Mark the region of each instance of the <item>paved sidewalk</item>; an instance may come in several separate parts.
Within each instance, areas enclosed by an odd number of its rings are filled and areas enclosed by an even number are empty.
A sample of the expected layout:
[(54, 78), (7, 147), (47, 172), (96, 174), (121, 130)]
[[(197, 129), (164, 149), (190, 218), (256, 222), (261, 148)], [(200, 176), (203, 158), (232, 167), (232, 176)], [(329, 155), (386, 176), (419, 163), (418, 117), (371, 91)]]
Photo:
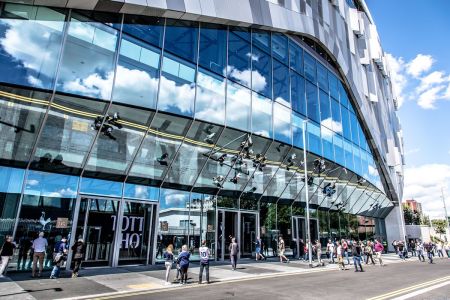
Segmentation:
[[(17, 300), (24, 299), (60, 299), (64, 298), (75, 299), (91, 298), (96, 296), (141, 291), (178, 288), (180, 285), (176, 283), (165, 285), (165, 272), (163, 264), (153, 266), (144, 266), (109, 268), (101, 268), (81, 269), (81, 277), (74, 279), (70, 278), (70, 272), (62, 272), (62, 278), (54, 280), (48, 278), (49, 272), (43, 274), (43, 277), (34, 279), (30, 277), (30, 273), (11, 273), (9, 278), (0, 279), (0, 298)], [(338, 266), (334, 263), (319, 267), (314, 261), (314, 267), (310, 268), (307, 262), (296, 260), (289, 263), (281, 263), (273, 258), (266, 261), (256, 261), (248, 259), (243, 259), (238, 262), (237, 270), (233, 271), (228, 262), (210, 262), (210, 279), (212, 283), (218, 282), (270, 277), (338, 270)], [(188, 274), (189, 276), (188, 285), (197, 285), (199, 269), (198, 263), (191, 263)], [(403, 262), (395, 254), (387, 254), (382, 257), (386, 265)], [(174, 278), (177, 270), (173, 267), (170, 278)], [(416, 261), (413, 257), (410, 261)]]

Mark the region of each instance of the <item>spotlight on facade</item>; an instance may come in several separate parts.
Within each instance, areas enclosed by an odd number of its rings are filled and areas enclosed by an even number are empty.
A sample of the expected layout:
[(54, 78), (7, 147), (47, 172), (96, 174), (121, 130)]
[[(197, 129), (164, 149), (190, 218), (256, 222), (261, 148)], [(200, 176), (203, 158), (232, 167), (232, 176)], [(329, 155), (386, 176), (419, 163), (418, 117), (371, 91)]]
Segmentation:
[(164, 153), (159, 157), (157, 158), (157, 162), (158, 161), (160, 165), (164, 165), (167, 166), (168, 164), (168, 160), (167, 162), (169, 155), (168, 153)]
[(209, 144), (214, 144), (214, 142), (213, 137), (214, 137), (216, 133), (215, 132), (211, 132), (213, 133), (208, 134), (203, 141)]
[(220, 188), (224, 187), (222, 185), (222, 184), (224, 180), (224, 177), (222, 175), (218, 175), (220, 176), (213, 177), (213, 184)]

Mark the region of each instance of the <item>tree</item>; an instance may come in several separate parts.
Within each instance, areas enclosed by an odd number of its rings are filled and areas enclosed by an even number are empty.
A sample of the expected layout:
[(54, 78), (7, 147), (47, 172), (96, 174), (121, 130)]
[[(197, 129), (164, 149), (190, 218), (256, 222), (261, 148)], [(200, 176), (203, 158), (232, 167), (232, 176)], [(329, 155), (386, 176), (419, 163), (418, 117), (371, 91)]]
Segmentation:
[(413, 223), (414, 216), (412, 211), (409, 207), (405, 206), (403, 208), (404, 217), (404, 221), (406, 225), (412, 225)]
[(432, 220), (432, 224), (437, 234), (441, 235), (439, 236), (441, 237), (442, 234), (445, 234), (446, 232), (446, 225), (447, 225), (445, 220), (438, 219), (436, 220)]

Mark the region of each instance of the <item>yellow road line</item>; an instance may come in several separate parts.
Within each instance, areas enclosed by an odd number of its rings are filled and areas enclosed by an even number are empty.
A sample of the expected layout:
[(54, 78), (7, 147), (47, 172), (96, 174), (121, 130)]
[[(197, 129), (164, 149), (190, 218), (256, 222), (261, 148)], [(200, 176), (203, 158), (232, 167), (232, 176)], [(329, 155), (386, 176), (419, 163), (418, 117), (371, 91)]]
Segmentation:
[(412, 286), (397, 290), (384, 294), (374, 297), (366, 299), (369, 300), (382, 300), (394, 297), (394, 296), (398, 296), (404, 293), (417, 289), (425, 287), (449, 280), (450, 280), (450, 276), (445, 276), (447, 277), (444, 277), (418, 284)]

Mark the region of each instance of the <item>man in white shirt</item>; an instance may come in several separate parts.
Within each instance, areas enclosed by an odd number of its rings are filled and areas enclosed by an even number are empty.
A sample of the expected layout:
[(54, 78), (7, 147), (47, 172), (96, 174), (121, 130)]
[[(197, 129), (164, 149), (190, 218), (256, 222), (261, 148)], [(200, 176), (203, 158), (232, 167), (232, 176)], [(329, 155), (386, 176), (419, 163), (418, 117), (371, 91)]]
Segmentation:
[(38, 277), (42, 277), (41, 276), (43, 270), (43, 266), (46, 249), (48, 245), (47, 239), (44, 238), (44, 232), (40, 232), (38, 238), (33, 241), (33, 243), (32, 247), (34, 251), (33, 257), (32, 276), (34, 278), (36, 274), (37, 262), (39, 259), (39, 270)]
[(202, 283), (202, 279), (203, 269), (207, 270), (206, 271), (206, 280), (208, 284), (210, 283), (209, 276), (209, 261), (210, 251), (208, 247), (206, 245), (206, 240), (204, 240), (202, 241), (202, 245), (199, 249), (200, 257), (200, 263), (199, 282), (197, 283), (201, 284)]
[(334, 263), (334, 254), (335, 246), (333, 242), (332, 242), (330, 238), (328, 241), (327, 247), (327, 251), (329, 258), (329, 263)]

